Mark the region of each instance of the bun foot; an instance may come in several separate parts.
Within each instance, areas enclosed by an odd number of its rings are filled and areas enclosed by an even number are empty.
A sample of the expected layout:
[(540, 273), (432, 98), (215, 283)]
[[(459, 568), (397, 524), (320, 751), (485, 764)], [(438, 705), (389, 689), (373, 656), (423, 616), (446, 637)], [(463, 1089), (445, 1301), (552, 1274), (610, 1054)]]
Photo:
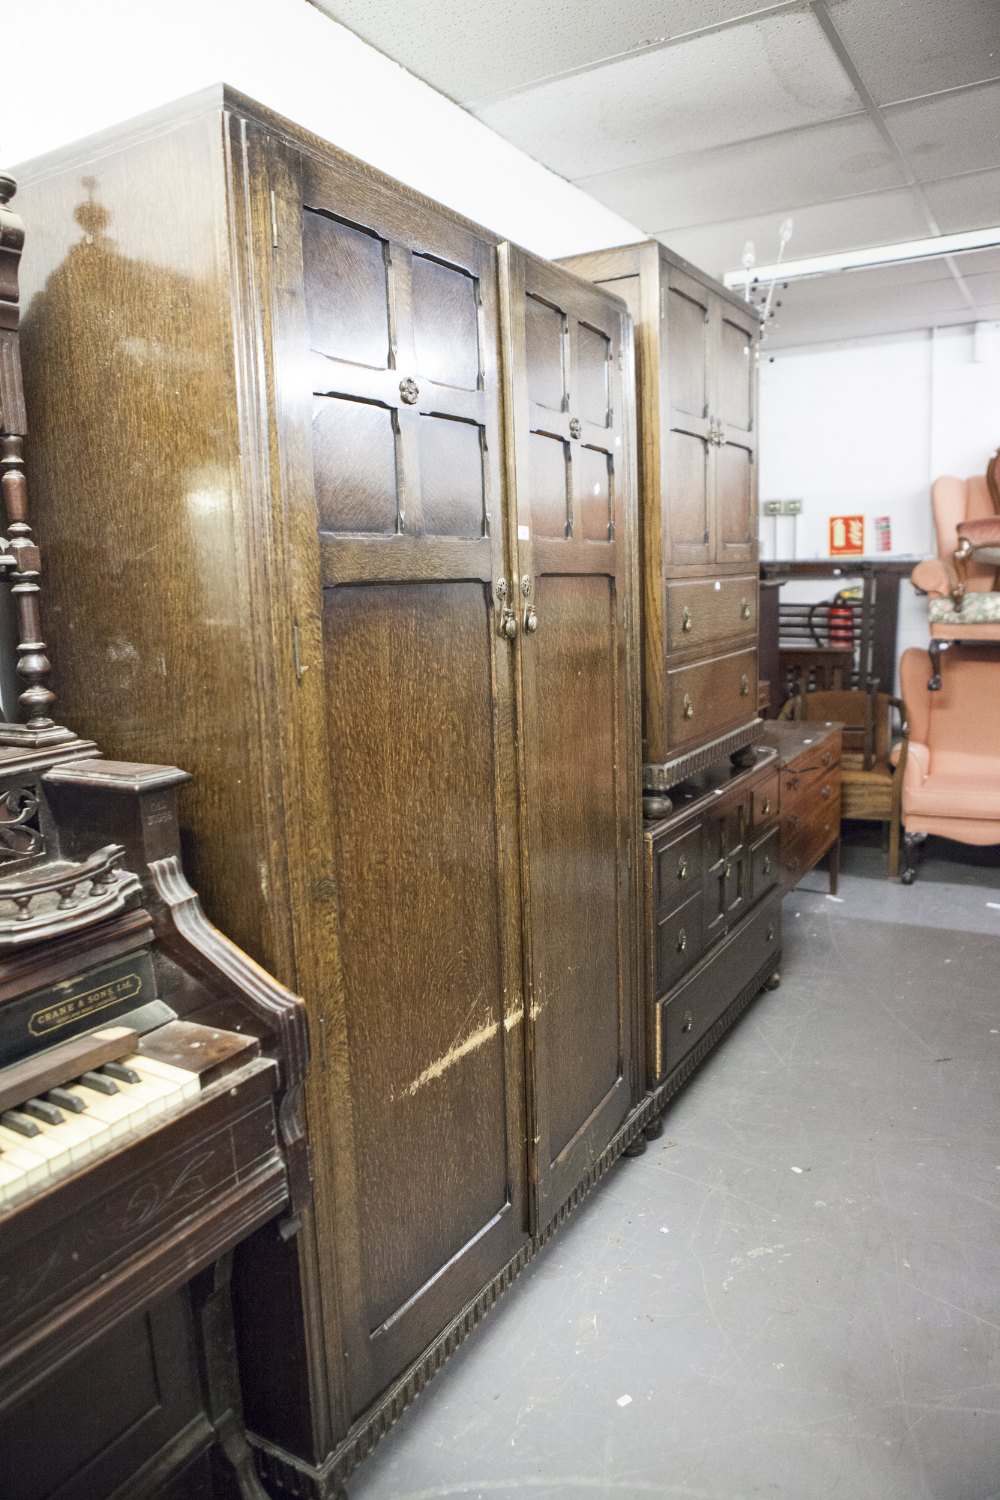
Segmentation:
[(781, 984), (781, 977), (780, 972), (774, 972), (765, 982), (764, 989), (768, 991), (773, 991), (779, 988)]
[(624, 1151), (624, 1156), (630, 1158), (638, 1157), (644, 1154), (647, 1149), (647, 1141), (643, 1134), (639, 1134)]
[(665, 1124), (662, 1113), (644, 1127), (643, 1133), (646, 1141), (650, 1142), (658, 1138), (663, 1135)]

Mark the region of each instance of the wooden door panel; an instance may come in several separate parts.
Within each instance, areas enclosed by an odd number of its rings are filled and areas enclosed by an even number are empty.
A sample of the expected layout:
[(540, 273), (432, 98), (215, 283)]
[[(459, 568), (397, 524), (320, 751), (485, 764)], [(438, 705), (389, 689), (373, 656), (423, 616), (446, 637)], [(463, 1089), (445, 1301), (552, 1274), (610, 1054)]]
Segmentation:
[[(331, 1353), (349, 1415), (362, 1412), (514, 1255), (526, 1236), (525, 1120), (512, 648), (501, 632), (496, 580), (506, 574), (501, 482), (496, 247), (442, 209), (333, 159), (282, 156), (275, 150), (283, 285), (302, 284), (301, 300), (278, 303), (278, 387), (308, 380), (316, 413), (301, 464), (314, 475), (323, 660), (321, 705), (328, 769), (327, 839), (333, 853), (338, 971), (319, 975), (318, 1034), (336, 1039), (336, 1053), (314, 1073), (310, 1103), (314, 1137), (327, 1145), (315, 1164), (323, 1273), (337, 1289), (342, 1346)], [(297, 272), (284, 236), (295, 213), (304, 225)]]
[(506, 1148), (499, 870), (494, 805), (481, 794), (495, 779), (491, 726), (491, 614), (483, 585), (473, 581), (328, 589), (324, 626), (331, 773), (336, 795), (338, 897), (347, 991), (360, 1000), (348, 1013), (368, 1328), (374, 1334), (490, 1220), (510, 1206)]
[(706, 562), (710, 555), (710, 506), (708, 448), (706, 440), (701, 435), (681, 430), (673, 430), (668, 434), (666, 459), (668, 478), (665, 507), (669, 523), (663, 540), (668, 562), (676, 564)]
[(702, 418), (708, 417), (709, 321), (707, 294), (697, 282), (684, 278), (681, 286), (673, 282), (666, 288), (666, 347), (668, 352), (670, 387), (670, 403), (673, 413)]
[(418, 373), (437, 383), (469, 390), (478, 389), (481, 377), (476, 280), (461, 268), (446, 265), (422, 255), (414, 254), (411, 267), (415, 357)]
[(755, 377), (754, 338), (745, 326), (733, 321), (723, 313), (720, 320), (720, 336), (717, 375), (717, 416), (723, 424), (747, 434), (753, 427)]
[(617, 993), (618, 987), (614, 689), (618, 648), (612, 580), (599, 576), (548, 576), (536, 581), (536, 603), (541, 623), (532, 647), (537, 659), (533, 669), (540, 687), (526, 743), (529, 797), (528, 835), (533, 943), (532, 1005), (537, 1027), (545, 1029), (545, 1096), (549, 1107), (548, 1170), (621, 1079)]
[(752, 562), (756, 554), (755, 528), (757, 511), (753, 451), (728, 441), (717, 449), (715, 461), (716, 524), (716, 555), (719, 562)]
[(320, 528), (330, 532), (394, 535), (398, 530), (399, 497), (396, 460), (397, 435), (391, 409), (343, 397), (322, 395), (313, 398), (313, 442), (315, 489)]
[(634, 502), (625, 453), (620, 363), (622, 316), (614, 300), (505, 245), (501, 251), (512, 445), (510, 469), (516, 501), (516, 543), (523, 623), (519, 646), (524, 784), (523, 857), (527, 895), (529, 1054), (535, 1143), (533, 1212), (535, 1226), (543, 1228), (602, 1152), (625, 1117), (630, 1104), (633, 977), (629, 956), (633, 916), (628, 857), (635, 786), (630, 777), (629, 727), (632, 721), (623, 601), (630, 586), (629, 551)]
[(307, 210), (303, 216), (303, 252), (306, 304), (313, 349), (330, 357), (375, 368), (387, 368), (390, 361), (390, 334), (387, 265), (388, 243), (358, 224), (348, 224), (324, 212)]

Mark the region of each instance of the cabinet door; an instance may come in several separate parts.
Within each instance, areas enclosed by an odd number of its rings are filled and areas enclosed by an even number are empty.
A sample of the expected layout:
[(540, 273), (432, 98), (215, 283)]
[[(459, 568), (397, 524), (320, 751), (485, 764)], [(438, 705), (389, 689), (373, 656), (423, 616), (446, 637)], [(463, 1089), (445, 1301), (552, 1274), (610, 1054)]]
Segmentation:
[(630, 1108), (633, 989), (631, 863), (636, 796), (629, 765), (634, 757), (625, 607), (630, 591), (630, 542), (636, 528), (626, 446), (620, 360), (625, 316), (616, 302), (555, 268), (504, 245), (501, 251), (507, 341), (518, 566), (514, 589), (522, 625), (519, 651), (523, 718), (524, 834), (529, 1052), (533, 1108), (535, 1224), (544, 1227), (607, 1145)]
[(712, 406), (716, 432), (713, 457), (714, 485), (713, 559), (720, 563), (752, 563), (757, 557), (756, 415), (757, 354), (756, 321), (752, 314), (744, 315), (729, 302), (716, 297), (713, 310), (713, 386)]
[(712, 560), (712, 475), (714, 455), (710, 437), (710, 376), (713, 346), (709, 293), (699, 282), (661, 263), (661, 358), (665, 372), (663, 424), (664, 561), (667, 565), (702, 564)]
[[(500, 456), (496, 248), (442, 210), (332, 154), (330, 158), (279, 158), (272, 177), (278, 222), (277, 389), (284, 437), (288, 504), (311, 485), (318, 536), (318, 616), (303, 625), (306, 674), (313, 628), (322, 680), (299, 678), (321, 701), (330, 803), (315, 842), (328, 838), (331, 879), (314, 881), (316, 910), (299, 916), (303, 942), (321, 945), (319, 992), (310, 995), (318, 1054), (308, 1098), (317, 1176), (320, 1268), (327, 1308), (338, 1308), (342, 1345), (328, 1355), (352, 1417), (364, 1409), (498, 1273), (524, 1241), (524, 1086), (511, 643), (501, 633), (495, 581), (505, 573)], [(312, 404), (308, 436), (301, 440), (303, 403)]]

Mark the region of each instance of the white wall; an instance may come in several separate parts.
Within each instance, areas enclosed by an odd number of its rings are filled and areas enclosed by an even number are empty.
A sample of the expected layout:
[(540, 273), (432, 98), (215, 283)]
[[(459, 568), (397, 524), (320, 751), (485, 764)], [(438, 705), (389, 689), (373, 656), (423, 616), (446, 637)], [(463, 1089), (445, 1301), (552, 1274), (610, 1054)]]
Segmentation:
[[(982, 474), (988, 457), (1000, 443), (1000, 324), (980, 324), (776, 351), (762, 350), (760, 397), (760, 500), (801, 498), (805, 508), (795, 524), (786, 518), (774, 520), (761, 516), (762, 558), (804, 558), (827, 558), (830, 515), (865, 515), (865, 553), (876, 555), (874, 517), (891, 516), (893, 554), (933, 554), (930, 483), (939, 474)], [(926, 604), (907, 584), (900, 590), (900, 647), (926, 643)], [(831, 597), (839, 585), (785, 585), (783, 599)]]
[[(223, 80), (332, 142), (508, 238), (550, 258), (643, 238), (642, 232), (505, 141), (473, 117), (302, 0), (71, 0), (8, 0), (4, 24), (16, 43), (0, 96), (0, 161), (9, 166)], [(433, 25), (433, 6), (427, 6), (427, 25)]]

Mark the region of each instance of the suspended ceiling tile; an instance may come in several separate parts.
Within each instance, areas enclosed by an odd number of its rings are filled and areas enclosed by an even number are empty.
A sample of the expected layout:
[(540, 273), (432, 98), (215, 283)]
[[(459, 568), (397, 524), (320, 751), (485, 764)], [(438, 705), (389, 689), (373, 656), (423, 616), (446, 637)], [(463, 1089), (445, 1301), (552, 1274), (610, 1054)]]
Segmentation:
[(506, 138), (566, 177), (579, 177), (805, 125), (860, 111), (862, 104), (811, 11), (795, 11), (716, 32), (535, 88), (474, 109), (479, 117)]
[[(786, 349), (805, 345), (839, 343), (850, 340), (921, 331), (936, 327), (964, 327), (977, 320), (970, 311), (954, 310), (929, 314), (919, 309), (903, 310), (879, 314), (873, 321), (870, 312), (857, 313), (834, 311), (830, 317), (808, 317), (793, 325), (775, 329), (763, 345), (761, 356), (764, 360)], [(985, 320), (990, 320), (993, 314), (985, 313)]]
[(313, 0), (319, 9), (452, 98), (465, 103), (650, 46), (685, 33), (709, 27), (770, 7), (774, 0), (624, 0), (613, 5), (604, 0), (506, 0), (504, 4), (470, 4), (468, 0), (434, 0), (433, 6), (386, 4), (384, 0)]
[(1000, 168), (990, 171), (966, 174), (923, 184), (923, 191), (942, 233), (954, 233), (993, 226), (1000, 223)]
[(987, 275), (1000, 275), (1000, 248), (990, 248), (985, 250), (966, 252), (952, 257), (959, 270), (964, 276)]
[(975, 304), (979, 316), (984, 318), (989, 316), (984, 309), (1000, 304), (1000, 272), (996, 271), (988, 274), (962, 274), (965, 284)]
[(835, 24), (866, 85), (878, 103), (884, 104), (974, 83), (1000, 75), (1000, 7), (995, 0), (873, 0), (834, 0), (830, 7)]
[(1000, 81), (936, 96), (909, 104), (896, 105), (883, 111), (885, 121), (918, 181), (928, 181), (961, 173), (992, 169), (1000, 164)]
[[(923, 237), (929, 228), (911, 189), (898, 189), (796, 209), (793, 214), (793, 235), (785, 250), (786, 258), (806, 257)], [(766, 215), (657, 233), (666, 245), (716, 276), (740, 267), (747, 240), (753, 241), (757, 263), (772, 264), (778, 252), (780, 226), (786, 216), (782, 211)]]
[(579, 181), (579, 185), (598, 199), (644, 227), (656, 226), (664, 238), (674, 229), (776, 212), (782, 214), (813, 204), (903, 185), (903, 172), (867, 117), (856, 116), (704, 152), (698, 152)]

